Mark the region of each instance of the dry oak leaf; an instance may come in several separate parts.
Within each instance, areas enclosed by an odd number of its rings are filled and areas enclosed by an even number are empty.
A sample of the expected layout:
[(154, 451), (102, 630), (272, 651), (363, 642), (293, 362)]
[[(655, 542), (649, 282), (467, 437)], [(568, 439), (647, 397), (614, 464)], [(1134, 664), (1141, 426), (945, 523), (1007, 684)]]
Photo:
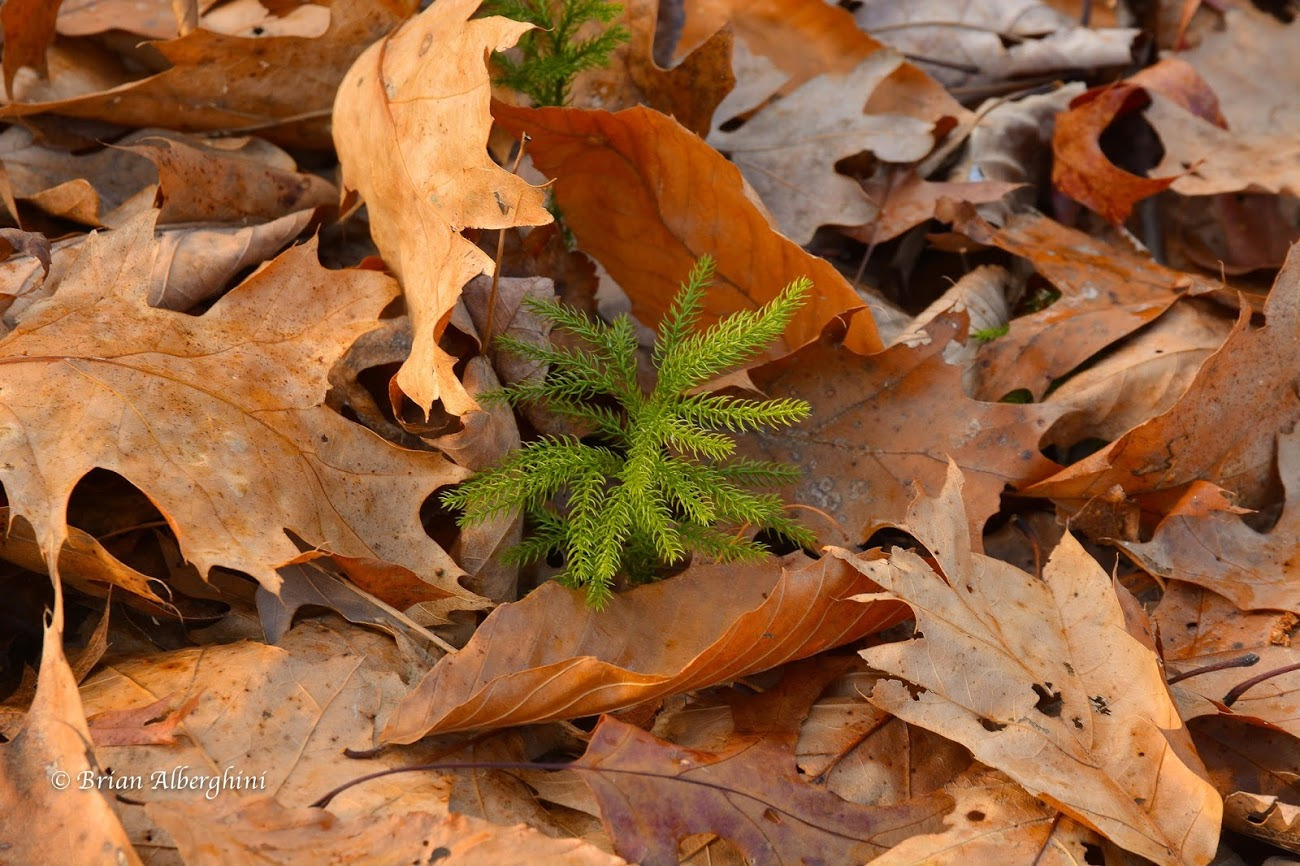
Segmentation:
[(1245, 610), (1273, 609), (1300, 613), (1300, 486), (1300, 430), (1277, 436), (1277, 468), (1288, 491), (1284, 509), (1276, 524), (1264, 534), (1251, 528), (1240, 517), (1246, 511), (1232, 504), (1213, 483), (1194, 481), (1159, 524), (1151, 540), (1144, 542), (1122, 542), (1118, 545), (1146, 571), (1164, 578), (1176, 578), (1206, 587), (1226, 597)]
[(615, 23), (622, 24), (632, 36), (616, 48), (607, 64), (582, 72), (574, 79), (569, 106), (615, 111), (643, 104), (675, 118), (684, 126), (702, 137), (709, 133), (715, 109), (736, 83), (731, 69), (732, 33), (724, 27), (668, 70), (658, 66), (653, 56), (659, 6), (675, 0), (624, 0), (622, 13)]
[(327, 271), (317, 263), (314, 242), (288, 250), (197, 317), (151, 308), (145, 304), (156, 248), (151, 213), (121, 229), (89, 237), (52, 298), (26, 309), (15, 329), (0, 341), (0, 364), (5, 371), (0, 420), (0, 481), (9, 495), (12, 515), (27, 518), (47, 560), (59, 550), (68, 533), (64, 513), (73, 487), (94, 467), (115, 471), (146, 493), (168, 520), (186, 557), (204, 576), (214, 564), (245, 571), (273, 592), (281, 581), (274, 569), (300, 554), (286, 530), (318, 548), (345, 555), (382, 559), (405, 566), (475, 607), (484, 602), (456, 584), (457, 567), (422, 529), (420, 505), (437, 486), (462, 479), (464, 472), (438, 456), (399, 449), (323, 407), (329, 367), (353, 339), (370, 328), (395, 291), (391, 279), (370, 271)]
[[(375, 720), (406, 690), (401, 677), (410, 666), (390, 636), (331, 617), (298, 623), (276, 647), (247, 640), (114, 659), (81, 685), (81, 699), (89, 715), (147, 704), (171, 694), (198, 699), (194, 709), (178, 723), (176, 743), (164, 749), (151, 745), (95, 745), (98, 763), (123, 777), (142, 776), (147, 779), (158, 770), (189, 767), (188, 774), (253, 777), (256, 781), (220, 792), (217, 802), (271, 793), (287, 807), (302, 807), (364, 773), (434, 761), (447, 752), (428, 744), (386, 750), (363, 766), (343, 752), (347, 749), (368, 750), (374, 747)], [(374, 818), (414, 811), (445, 813), (454, 780), (446, 774), (429, 772), (388, 776), (346, 789), (329, 806), (339, 819)], [(158, 844), (157, 813), (189, 802), (215, 806), (199, 792), (174, 785), (146, 786), (130, 793), (132, 802), (119, 805), (122, 821), (134, 845)]]
[(6, 94), (12, 94), (14, 77), (19, 69), (25, 66), (30, 67), (38, 74), (43, 76), (48, 73), (46, 50), (56, 35), (56, 20), (59, 10), (59, 0), (9, 0), (0, 9), (0, 28), (3, 32), (3, 74)]
[(404, 393), (427, 413), (438, 399), (447, 413), (459, 416), (479, 407), (453, 373), (454, 359), (436, 344), (464, 285), (477, 274), (493, 272), (493, 260), (459, 233), (466, 226), (489, 229), (546, 224), (553, 219), (544, 207), (544, 192), (491, 162), (486, 146), (493, 119), (489, 111), (491, 85), (486, 59), (488, 52), (509, 48), (532, 26), (500, 17), (469, 20), (481, 0), (442, 0), (372, 46), (358, 59), (339, 88), (332, 122), (345, 188), (359, 192), (368, 205), (371, 231), (377, 247), (403, 286), (413, 325), (413, 351), (395, 378)]
[[(817, 338), (827, 321), (865, 303), (829, 262), (810, 254), (774, 230), (761, 210), (748, 199), (739, 169), (671, 118), (640, 106), (615, 113), (556, 108), (520, 109), (494, 102), (493, 111), (500, 124), (514, 135), (530, 134), (529, 152), (537, 168), (555, 180), (555, 197), (582, 249), (598, 260), (630, 298), (635, 317), (652, 328), (666, 312), (682, 280), (702, 254), (716, 260), (716, 282), (704, 300), (701, 328), (740, 309), (755, 309), (777, 295), (783, 286), (804, 275), (815, 284), (811, 297), (791, 321), (771, 357), (776, 357)], [(865, 355), (883, 347), (869, 316), (857, 316), (844, 340), (847, 346)]]
[(269, 796), (251, 800), (231, 797), (214, 804), (200, 800), (148, 807), (151, 817), (172, 836), (186, 866), (224, 866), (231, 863), (255, 863), (259, 866), (296, 866), (303, 863), (372, 866), (390, 866), (394, 863), (426, 863), (441, 866), (498, 866), (517, 863), (544, 863), (550, 866), (627, 866), (625, 861), (576, 838), (552, 838), (524, 825), (507, 827), (459, 814), (437, 814), (415, 811), (374, 818), (366, 816), (345, 820), (322, 808), (288, 808)]
[(19, 733), (0, 749), (0, 846), (7, 863), (98, 863), (137, 864), (141, 863), (108, 798), (94, 787), (84, 788), (78, 783), (79, 773), (98, 771), (75, 680), (62, 649), (62, 599), (57, 587), (54, 615), (45, 623), (43, 648), (35, 698)]
[(866, 862), (911, 835), (929, 830), (952, 803), (942, 795), (889, 806), (864, 806), (852, 803), (797, 776), (788, 737), (740, 736), (719, 753), (700, 751), (665, 742), (638, 728), (605, 715), (594, 732), (586, 753), (572, 765), (595, 794), (615, 850), (630, 861), (649, 866), (676, 866), (680, 840), (696, 833), (715, 833), (739, 848), (747, 863), (765, 866), (798, 863)]
[(942, 832), (915, 836), (902, 842), (871, 862), (877, 866), (964, 866), (975, 863), (1030, 864), (1034, 866), (1075, 866), (1088, 862), (1088, 847), (1098, 848), (1101, 841), (1096, 833), (1031, 796), (1021, 787), (998, 772), (986, 770), (961, 775), (943, 789), (957, 802)]
[(1212, 715), (1188, 719), (1188, 726), (1200, 754), (1206, 763), (1210, 778), (1219, 792), (1225, 796), (1237, 791), (1249, 791), (1280, 796), (1292, 802), (1300, 802), (1300, 740), (1290, 734), (1230, 715)]
[[(1178, 59), (1166, 59), (1121, 82), (1089, 90), (1072, 100), (1069, 109), (1056, 117), (1052, 143), (1054, 157), (1051, 180), (1057, 189), (1117, 224), (1126, 220), (1136, 202), (1169, 188), (1179, 176), (1200, 160), (1200, 156), (1187, 158), (1169, 171), (1156, 171), (1157, 176), (1147, 177), (1138, 176), (1116, 166), (1104, 152), (1100, 143), (1101, 136), (1116, 119), (1148, 105), (1154, 93), (1164, 95), (1186, 110), (1218, 127), (1225, 125), (1216, 95), (1190, 64)], [(1178, 135), (1166, 137), (1177, 147)], [(1182, 158), (1187, 148), (1179, 147)]]
[(172, 66), (162, 72), (136, 81), (121, 82), (121, 74), (86, 85), (74, 55), (62, 71), (55, 69), (55, 52), (51, 52), (51, 74), (48, 86), (26, 70), (16, 76), (13, 101), (0, 107), (0, 117), (12, 118), (47, 112), (138, 127), (163, 126), (189, 131), (257, 129), (260, 135), (283, 145), (323, 149), (329, 147), (328, 112), (344, 73), (359, 53), (417, 10), (417, 0), (314, 0), (314, 5), (328, 7), (329, 27), (320, 37), (290, 35), (236, 36), (199, 29), (179, 38), (152, 44)]
[(872, 692), (871, 702), (895, 715), (965, 744), (979, 761), (1002, 771), (1030, 792), (1128, 850), (1166, 866), (1203, 866), (1215, 856), (1222, 802), (1208, 781), (1167, 689), (1156, 654), (1127, 631), (1124, 612), (1109, 577), (1072, 537), (1065, 534), (1038, 578), (1000, 561), (973, 552), (961, 499), (961, 473), (954, 464), (939, 496), (918, 498), (901, 528), (916, 537), (938, 562), (942, 576), (913, 551), (894, 549), (889, 559), (863, 560), (849, 551), (835, 552), (887, 589), (863, 598), (870, 603), (882, 598), (906, 600), (916, 614), (918, 638), (862, 651), (869, 664), (899, 679), (882, 680)]
[(145, 706), (126, 709), (104, 711), (88, 718), (87, 722), (94, 743), (98, 746), (155, 745), (172, 745), (176, 743), (176, 729), (184, 718), (195, 708), (201, 696), (197, 694), (173, 709), (173, 696), (169, 695)]
[(1024, 258), (1062, 294), (1061, 298), (1038, 312), (1012, 320), (1009, 333), (981, 346), (976, 364), (980, 374), (979, 398), (998, 401), (1014, 390), (1025, 387), (1038, 400), (1052, 384), (1098, 352), (1155, 319), (1185, 292), (1197, 293), (1211, 290), (1218, 284), (1162, 266), (1151, 260), (1064, 226), (1034, 211), (1014, 215), (1003, 228), (995, 228), (978, 216), (969, 204), (941, 207), (942, 219), (951, 219), (955, 230), (980, 243), (992, 245)]
[(964, 395), (961, 368), (946, 363), (944, 353), (951, 341), (965, 336), (965, 316), (947, 312), (930, 321), (917, 345), (897, 345), (866, 358), (848, 350), (840, 341), (843, 326), (833, 322), (817, 342), (749, 372), (754, 386), (771, 398), (800, 398), (812, 402), (813, 414), (801, 424), (776, 434), (753, 433), (740, 437), (741, 451), (748, 456), (793, 463), (804, 468), (804, 475), (790, 494), (791, 500), (818, 507), (842, 524), (853, 543), (865, 541), (879, 524), (901, 521), (907, 513), (914, 481), (936, 488), (945, 476), (949, 458), (956, 459), (971, 479), (966, 499), (973, 537), (979, 538), (985, 520), (997, 511), (1004, 486), (1025, 484), (1050, 474), (1056, 465), (1038, 451), (1038, 441), (1061, 411), (1053, 407), (979, 402)]
[(914, 163), (930, 152), (937, 138), (935, 122), (883, 111), (866, 112), (865, 106), (879, 88), (889, 86), (893, 76), (906, 62), (901, 54), (881, 46), (847, 74), (818, 76), (764, 109), (738, 129), (728, 132), (718, 131), (710, 135), (707, 142), (731, 159), (768, 207), (780, 232), (800, 244), (808, 244), (820, 225), (857, 226), (876, 219), (880, 213), (858, 181), (835, 171), (836, 162), (867, 151), (890, 163)]
[[(901, 611), (895, 604), (854, 610), (846, 598), (868, 583), (853, 569), (831, 560), (810, 561), (800, 553), (789, 557), (748, 565), (696, 565), (677, 577), (617, 595), (603, 612), (591, 611), (580, 593), (550, 581), (520, 601), (496, 607), (460, 653), (443, 658), (402, 702), (382, 731), (385, 742), (410, 743), (430, 733), (506, 726), (592, 715), (735, 679), (847, 643), (895, 624)], [(552, 635), (544, 641), (520, 641), (518, 635)]]
[(1274, 845), (1300, 855), (1300, 805), (1281, 801), (1274, 795), (1263, 796), (1249, 792), (1233, 792), (1225, 798), (1225, 826), (1244, 834), (1265, 840)]
[(1274, 473), (1276, 431), (1292, 429), (1300, 415), (1300, 246), (1295, 246), (1278, 276), (1264, 306), (1265, 326), (1251, 327), (1249, 309), (1244, 310), (1226, 341), (1202, 366), (1182, 396), (1165, 412), (1129, 432), (1092, 455), (1024, 491), (1030, 495), (1084, 502), (1119, 485), (1131, 497), (1143, 498), (1145, 507), (1163, 512), (1181, 497), (1194, 480), (1212, 482), (1236, 494), (1241, 507), (1258, 507), (1266, 502)]

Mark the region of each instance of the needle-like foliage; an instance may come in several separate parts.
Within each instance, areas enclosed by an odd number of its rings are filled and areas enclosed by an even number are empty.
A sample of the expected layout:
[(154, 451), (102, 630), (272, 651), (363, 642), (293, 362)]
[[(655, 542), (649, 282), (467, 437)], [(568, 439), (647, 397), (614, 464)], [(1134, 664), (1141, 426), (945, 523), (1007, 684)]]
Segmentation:
[(564, 106), (568, 101), (573, 80), (582, 71), (607, 64), (613, 50), (630, 36), (625, 27), (613, 26), (579, 38), (579, 30), (589, 22), (610, 23), (622, 12), (622, 6), (605, 0), (488, 0), (482, 7), (484, 12), (532, 24), (538, 28), (523, 35), (518, 44), (519, 60), (501, 52), (494, 57), (500, 69), (499, 83), (525, 94), (538, 106)]
[(621, 572), (634, 581), (650, 580), (658, 566), (680, 562), (692, 550), (722, 561), (756, 560), (767, 554), (765, 546), (742, 535), (743, 527), (762, 528), (806, 546), (815, 542), (811, 532), (787, 516), (780, 496), (745, 489), (784, 486), (800, 477), (795, 466), (733, 457), (736, 446), (729, 433), (795, 424), (809, 415), (809, 404), (796, 399), (754, 400), (688, 392), (754, 357), (780, 335), (811, 289), (808, 279), (797, 280), (761, 309), (736, 313), (700, 332), (696, 327), (713, 274), (713, 261), (705, 256), (695, 266), (664, 319), (651, 356), (659, 378), (648, 394), (637, 385), (636, 332), (631, 319), (623, 315), (607, 326), (554, 301), (525, 299), (530, 308), (581, 339), (582, 348), (540, 346), (505, 336), (498, 343), (511, 352), (549, 366), (547, 377), (519, 382), (493, 393), (513, 405), (537, 401), (594, 431), (584, 442), (572, 437), (546, 437), (526, 445), (497, 466), (481, 472), (444, 496), (444, 503), (463, 510), (462, 526), (521, 508), (527, 514), (533, 533), (509, 553), (514, 562), (526, 562), (559, 553), (565, 562), (559, 579), (571, 586), (586, 588), (589, 603), (600, 608), (610, 597), (612, 579)]

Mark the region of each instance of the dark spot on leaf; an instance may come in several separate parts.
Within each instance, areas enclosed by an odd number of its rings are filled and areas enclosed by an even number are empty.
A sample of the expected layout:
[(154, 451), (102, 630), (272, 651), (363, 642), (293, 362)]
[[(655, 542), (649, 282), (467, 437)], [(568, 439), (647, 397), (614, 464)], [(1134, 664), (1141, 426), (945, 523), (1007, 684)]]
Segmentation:
[(449, 849), (440, 845), (439, 847), (430, 852), (429, 864), (431, 864), (450, 857), (453, 852)]
[(1048, 682), (1044, 684), (1034, 684), (1033, 689), (1038, 696), (1035, 708), (1040, 712), (1050, 717), (1059, 717), (1062, 711), (1063, 703), (1061, 692), (1052, 690), (1052, 684)]
[(777, 824), (781, 824), (781, 817), (775, 810), (770, 807), (764, 809), (763, 815), (764, 819), (772, 823)]
[(1089, 700), (1095, 710), (1101, 714), (1106, 715), (1112, 715), (1104, 696), (1092, 696)]
[(1068, 674), (1072, 676), (1075, 674), (1075, 671), (1071, 664), (1065, 661), (1064, 667)]
[(1076, 728), (1081, 730), (1084, 729), (1084, 725), (1082, 721), (1079, 717), (1073, 717), (1072, 722)]
[(1084, 862), (1093, 866), (1104, 866), (1106, 859), (1103, 849), (1098, 845), (1086, 842), (1083, 843), (1084, 853)]
[(998, 723), (986, 718), (981, 718), (980, 721), (981, 726), (987, 731), (992, 732), (998, 732), (1005, 729), (1006, 725)]
[(972, 810), (966, 814), (967, 821), (978, 822), (985, 820), (986, 814), (978, 810)]

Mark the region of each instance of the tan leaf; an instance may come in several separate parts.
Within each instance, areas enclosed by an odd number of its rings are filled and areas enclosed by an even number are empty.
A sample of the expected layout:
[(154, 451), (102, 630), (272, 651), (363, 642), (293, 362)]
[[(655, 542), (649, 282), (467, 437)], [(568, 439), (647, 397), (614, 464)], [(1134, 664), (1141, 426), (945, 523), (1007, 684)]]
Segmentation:
[(1089, 861), (1087, 847), (1099, 847), (1100, 838), (1092, 831), (1031, 796), (1018, 785), (996, 771), (985, 771), (979, 774), (965, 775), (944, 788), (957, 802), (942, 832), (912, 837), (903, 841), (873, 861), (880, 866), (933, 866), (981, 863), (1033, 864), (1037, 866), (1076, 866)]
[(608, 63), (580, 73), (574, 80), (569, 106), (614, 111), (644, 105), (676, 118), (683, 126), (703, 137), (709, 133), (715, 109), (736, 82), (731, 69), (732, 35), (729, 29), (720, 29), (669, 69), (660, 68), (653, 56), (659, 7), (670, 0), (627, 0), (616, 22), (626, 28), (632, 37), (614, 50)]
[[(6, 818), (0, 823), (0, 847), (6, 859), (16, 863), (91, 863), (108, 859), (115, 863), (137, 864), (141, 863), (108, 799), (93, 783), (97, 769), (77, 686), (62, 649), (62, 603), (56, 598), (55, 615), (45, 623), (40, 673), (35, 699), (18, 735), (0, 747), (0, 810)], [(81, 785), (82, 778), (93, 780), (87, 788)]]
[(1225, 826), (1244, 834), (1263, 839), (1279, 847), (1300, 854), (1300, 806), (1280, 801), (1276, 796), (1266, 796), (1245, 792), (1234, 792), (1225, 799)]
[(480, 0), (442, 0), (363, 53), (340, 86), (333, 123), (345, 188), (359, 191), (369, 207), (371, 232), (380, 251), (403, 285), (414, 331), (412, 354), (396, 376), (399, 387), (427, 413), (438, 399), (446, 412), (458, 416), (478, 407), (452, 372), (453, 359), (436, 344), (464, 284), (475, 275), (493, 270), (488, 256), (458, 233), (465, 227), (496, 228), (549, 223), (542, 192), (494, 164), (488, 155), (490, 83), (485, 54), (512, 46), (529, 25), (497, 17), (469, 20)]
[(820, 224), (855, 226), (874, 220), (879, 212), (857, 181), (835, 171), (835, 162), (867, 150), (886, 162), (905, 163), (921, 160), (935, 143), (935, 122), (893, 113), (864, 110), (878, 88), (890, 87), (893, 75), (906, 63), (901, 55), (883, 47), (868, 56), (848, 74), (819, 76), (767, 107), (734, 132), (714, 132), (708, 143), (730, 157), (770, 210), (780, 231), (799, 244), (808, 244)]
[(1176, 303), (1149, 325), (1118, 344), (1109, 353), (1052, 389), (1044, 402), (1068, 407), (1068, 414), (1056, 422), (1047, 436), (1049, 442), (1067, 447), (1092, 436), (1108, 442), (1169, 409), (1190, 384), (1203, 361), (1221, 346), (1231, 331), (1231, 321), (1223, 310), (1195, 300)]
[(0, 27), (3, 31), (3, 71), (6, 94), (12, 94), (15, 74), (24, 66), (29, 67), (44, 77), (47, 73), (46, 49), (55, 36), (55, 27), (60, 3), (56, 0), (13, 0), (0, 7)]
[[(16, 76), (13, 101), (0, 108), (0, 117), (17, 117), (49, 112), (140, 127), (169, 126), (187, 131), (253, 129), (283, 145), (329, 148), (328, 113), (343, 75), (360, 52), (411, 14), (417, 6), (416, 0), (321, 0), (314, 4), (329, 7), (329, 29), (317, 39), (285, 34), (254, 37), (255, 48), (250, 48), (249, 34), (229, 35), (201, 29), (154, 46), (172, 66), (161, 72), (133, 82), (101, 74), (87, 82), (82, 67), (88, 66), (84, 48), (63, 59), (51, 52), (51, 82), (47, 87), (26, 72)], [(250, 50), (256, 51), (256, 60), (250, 63)]]
[[(528, 148), (538, 169), (556, 180), (555, 197), (583, 249), (600, 261), (631, 299), (633, 313), (644, 325), (654, 326), (666, 311), (681, 281), (701, 255), (713, 255), (717, 264), (717, 283), (705, 298), (701, 325), (707, 325), (735, 310), (758, 308), (798, 276), (807, 276), (815, 283), (812, 297), (795, 316), (773, 354), (778, 356), (817, 337), (828, 320), (865, 302), (827, 261), (811, 255), (773, 230), (761, 211), (747, 199), (738, 169), (671, 118), (639, 107), (612, 114), (571, 109), (518, 109), (496, 103), (493, 109), (500, 124), (516, 135), (526, 131), (532, 138)], [(848, 347), (863, 353), (880, 350), (882, 344), (869, 317), (857, 316), (845, 340)]]
[(374, 818), (364, 816), (345, 821), (323, 808), (288, 808), (270, 797), (253, 800), (229, 800), (212, 809), (195, 804), (150, 805), (149, 812), (176, 841), (177, 847), (187, 866), (218, 866), (237, 862), (287, 866), (304, 862), (377, 866), (399, 862), (435, 862), (440, 866), (497, 866), (507, 863), (537, 862), (562, 866), (620, 866), (627, 862), (576, 839), (552, 839), (523, 825), (505, 827), (463, 815), (411, 812)]
[(900, 598), (912, 605), (921, 637), (862, 651), (869, 664), (901, 679), (882, 681), (871, 694), (872, 702), (906, 720), (961, 742), (982, 762), (1002, 771), (1030, 792), (1128, 850), (1162, 864), (1208, 864), (1215, 854), (1221, 811), (1220, 798), (1207, 781), (1165, 685), (1156, 655), (1126, 631), (1125, 617), (1108, 576), (1068, 533), (1047, 562), (1041, 579), (972, 551), (961, 501), (961, 474), (954, 465), (938, 498), (918, 498), (901, 528), (915, 536), (936, 557), (942, 577), (914, 552), (895, 548), (890, 558), (865, 561), (846, 551), (836, 552), (888, 590), (863, 599)]
[[(1278, 277), (1264, 307), (1266, 325), (1253, 328), (1246, 310), (1221, 348), (1206, 360), (1183, 395), (1168, 410), (1136, 428), (1098, 452), (1025, 491), (1033, 495), (1083, 501), (1120, 485), (1129, 496), (1138, 496), (1160, 511), (1172, 506), (1194, 480), (1209, 481), (1237, 494), (1242, 507), (1254, 507), (1266, 501), (1274, 469), (1276, 431), (1289, 429), (1300, 416), (1300, 391), (1295, 386), (1296, 370), (1300, 368), (1300, 247), (1295, 247)], [(1239, 423), (1248, 416), (1252, 423)]]
[(982, 205), (1000, 201), (1008, 194), (1022, 188), (1024, 184), (995, 181), (961, 182), (936, 182), (924, 180), (914, 171), (909, 171), (901, 182), (891, 183), (874, 180), (863, 184), (868, 200), (878, 209), (878, 216), (868, 224), (843, 230), (846, 235), (868, 244), (879, 243), (893, 238), (933, 218), (941, 200), (948, 199)]
[[(429, 733), (504, 726), (590, 715), (733, 679), (843, 644), (896, 623), (899, 608), (891, 605), (854, 610), (846, 598), (867, 582), (855, 571), (829, 559), (811, 562), (797, 553), (788, 558), (749, 565), (697, 565), (678, 577), (616, 595), (605, 610), (596, 613), (585, 604), (583, 593), (548, 582), (518, 602), (502, 605), (491, 613), (463, 650), (442, 660), (404, 700), (382, 731), (385, 742), (412, 742)], [(554, 635), (544, 642), (518, 641), (512, 635), (544, 633)]]
[(792, 463), (805, 469), (803, 477), (790, 494), (791, 500), (821, 509), (842, 525), (852, 543), (864, 542), (879, 524), (901, 521), (907, 513), (914, 480), (931, 487), (941, 485), (950, 456), (971, 474), (966, 505), (976, 539), (986, 519), (998, 510), (1000, 496), (1006, 484), (1019, 485), (1044, 476), (1055, 465), (1038, 451), (1038, 441), (1056, 416), (1056, 408), (976, 402), (963, 393), (961, 369), (945, 363), (944, 352), (966, 327), (959, 314), (944, 313), (929, 322), (918, 345), (898, 345), (866, 358), (848, 350), (840, 341), (841, 331), (832, 324), (817, 342), (750, 372), (754, 385), (768, 397), (808, 399), (813, 405), (812, 415), (800, 424), (777, 433), (750, 433), (741, 438), (741, 451), (749, 456)]
[(981, 373), (980, 398), (997, 401), (1016, 389), (1026, 388), (1038, 399), (1053, 382), (1102, 349), (1153, 320), (1178, 299), (1180, 290), (1207, 291), (1215, 286), (1210, 281), (1164, 267), (1144, 257), (1066, 227), (1035, 212), (1016, 215), (1000, 230), (981, 220), (967, 204), (952, 209), (954, 228), (976, 241), (995, 246), (1025, 258), (1063, 295), (1041, 311), (1013, 320), (1008, 334), (981, 346), (977, 363)]
[[(8, 412), (0, 432), (0, 474), (14, 513), (28, 519), (47, 558), (67, 537), (64, 513), (69, 495), (80, 478), (96, 466), (117, 472), (145, 492), (168, 519), (186, 556), (204, 574), (216, 564), (250, 573), (272, 591), (280, 583), (274, 569), (299, 554), (286, 528), (314, 546), (341, 554), (383, 559), (405, 566), (434, 582), (434, 570), (442, 568), (441, 587), (474, 598), (455, 585), (456, 566), (424, 532), (417, 512), (430, 491), (463, 475), (440, 457), (401, 450), (322, 407), (327, 371), (351, 340), (369, 328), (392, 295), (392, 282), (373, 272), (325, 270), (316, 263), (314, 243), (292, 248), (198, 317), (149, 308), (145, 303), (155, 251), (152, 220), (148, 214), (122, 229), (89, 238), (52, 299), (28, 308), (15, 329), (0, 344)], [(323, 292), (332, 298), (328, 309), (317, 306)]]

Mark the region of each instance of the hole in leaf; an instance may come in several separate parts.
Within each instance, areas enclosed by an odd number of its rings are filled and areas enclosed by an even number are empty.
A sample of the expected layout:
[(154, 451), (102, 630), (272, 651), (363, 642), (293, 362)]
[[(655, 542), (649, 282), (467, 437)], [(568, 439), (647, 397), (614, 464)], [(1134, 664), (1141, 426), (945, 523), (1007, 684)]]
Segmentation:
[(980, 721), (981, 726), (987, 731), (992, 732), (998, 732), (1006, 728), (1006, 725), (998, 723), (989, 719), (981, 718)]
[(1084, 854), (1084, 862), (1093, 866), (1105, 866), (1106, 860), (1103, 848), (1095, 844), (1083, 842)]
[(1063, 703), (1061, 692), (1052, 690), (1050, 682), (1041, 685), (1036, 683), (1032, 687), (1038, 697), (1035, 708), (1040, 712), (1050, 717), (1059, 717), (1062, 711)]
[(972, 822), (979, 822), (984, 820), (987, 816), (982, 811), (976, 810), (972, 810), (966, 814), (966, 819)]

